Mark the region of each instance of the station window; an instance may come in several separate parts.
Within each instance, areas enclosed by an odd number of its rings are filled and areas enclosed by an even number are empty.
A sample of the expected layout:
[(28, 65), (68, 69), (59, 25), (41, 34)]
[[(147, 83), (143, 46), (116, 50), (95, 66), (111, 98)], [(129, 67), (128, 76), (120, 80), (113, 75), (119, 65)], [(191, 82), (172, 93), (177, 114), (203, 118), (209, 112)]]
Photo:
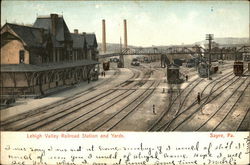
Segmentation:
[(24, 63), (24, 54), (25, 54), (24, 50), (20, 50), (19, 53), (19, 57), (20, 61), (18, 62), (23, 63)]

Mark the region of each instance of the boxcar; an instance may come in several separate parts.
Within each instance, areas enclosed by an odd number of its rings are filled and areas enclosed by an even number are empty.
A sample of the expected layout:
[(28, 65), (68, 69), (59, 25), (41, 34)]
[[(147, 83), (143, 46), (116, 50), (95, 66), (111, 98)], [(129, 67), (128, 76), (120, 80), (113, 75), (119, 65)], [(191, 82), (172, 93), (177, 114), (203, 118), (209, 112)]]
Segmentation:
[(235, 75), (238, 76), (242, 76), (244, 68), (243, 66), (243, 62), (234, 62), (234, 66), (233, 70)]
[(248, 70), (250, 73), (250, 63), (248, 63)]
[(105, 71), (109, 70), (110, 64), (110, 62), (109, 61), (105, 61), (104, 63), (103, 61), (103, 70)]

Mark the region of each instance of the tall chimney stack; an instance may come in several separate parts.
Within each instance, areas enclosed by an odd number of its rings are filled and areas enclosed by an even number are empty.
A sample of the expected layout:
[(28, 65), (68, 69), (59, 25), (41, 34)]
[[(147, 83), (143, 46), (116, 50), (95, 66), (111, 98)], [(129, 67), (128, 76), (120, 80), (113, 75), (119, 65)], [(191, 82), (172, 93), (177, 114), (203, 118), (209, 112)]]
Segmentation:
[(106, 50), (106, 32), (105, 23), (105, 19), (103, 19), (102, 22), (102, 50), (105, 54)]
[(51, 20), (51, 31), (53, 35), (56, 35), (56, 28), (58, 20), (58, 14), (50, 14)]
[(125, 18), (124, 21), (124, 48), (127, 48), (127, 23)]

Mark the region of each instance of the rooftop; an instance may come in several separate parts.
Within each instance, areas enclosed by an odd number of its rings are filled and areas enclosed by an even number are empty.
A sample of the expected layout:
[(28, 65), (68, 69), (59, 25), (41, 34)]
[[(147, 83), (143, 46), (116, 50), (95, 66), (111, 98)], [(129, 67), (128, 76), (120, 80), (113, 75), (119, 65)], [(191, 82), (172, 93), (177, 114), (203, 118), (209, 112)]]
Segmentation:
[(96, 64), (99, 64), (99, 62), (91, 60), (80, 60), (78, 61), (53, 63), (46, 63), (38, 65), (24, 64), (2, 64), (1, 67), (1, 72), (35, 72), (46, 71), (54, 69), (60, 69), (76, 67), (80, 66), (84, 66)]

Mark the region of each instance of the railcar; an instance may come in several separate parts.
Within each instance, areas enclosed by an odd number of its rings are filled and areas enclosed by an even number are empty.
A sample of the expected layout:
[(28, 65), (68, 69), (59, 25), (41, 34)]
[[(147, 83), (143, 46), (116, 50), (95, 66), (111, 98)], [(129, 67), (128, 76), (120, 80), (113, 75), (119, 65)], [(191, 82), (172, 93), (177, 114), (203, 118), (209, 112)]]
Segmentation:
[(184, 80), (180, 79), (179, 66), (174, 64), (171, 64), (167, 66), (167, 79), (169, 84), (178, 84), (184, 82), (182, 81)]
[(248, 63), (248, 70), (250, 73), (250, 63)]
[[(204, 78), (208, 77), (208, 64), (203, 62), (204, 63), (200, 63), (198, 66), (198, 72), (200, 77)], [(210, 75), (211, 75), (218, 72), (219, 69), (218, 65), (212, 65), (210, 68)]]
[(135, 59), (132, 59), (131, 65), (134, 66), (139, 66), (140, 64), (137, 58), (133, 58)]
[(243, 62), (237, 61), (234, 62), (234, 66), (233, 70), (235, 75), (238, 76), (242, 76), (243, 75), (244, 65), (243, 67)]
[(110, 62), (109, 61), (105, 61), (104, 63), (103, 61), (103, 70), (105, 71), (109, 70), (110, 64)]
[(205, 63), (200, 63), (198, 67), (198, 70), (199, 76), (203, 78), (208, 77), (208, 65)]

